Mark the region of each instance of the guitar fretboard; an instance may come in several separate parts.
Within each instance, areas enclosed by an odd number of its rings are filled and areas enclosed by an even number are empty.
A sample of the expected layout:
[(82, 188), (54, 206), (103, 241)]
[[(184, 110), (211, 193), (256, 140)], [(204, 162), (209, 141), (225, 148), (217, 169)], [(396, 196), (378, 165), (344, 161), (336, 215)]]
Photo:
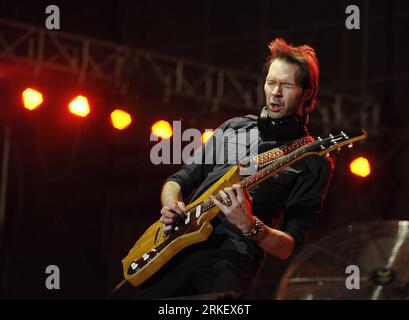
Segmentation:
[[(302, 147), (316, 140), (310, 136), (305, 136), (286, 145), (272, 149), (256, 156), (252, 159), (256, 161), (259, 168), (263, 168), (255, 174), (247, 178), (243, 179), (240, 183), (245, 190), (268, 177), (273, 172), (299, 156), (305, 152), (305, 148)], [(214, 207), (214, 203), (209, 199), (200, 204), (200, 214)], [(219, 201), (222, 200), (220, 196), (216, 194), (215, 198)], [(193, 214), (196, 210), (196, 206), (189, 211)]]
[(312, 136), (306, 136), (302, 138), (294, 141), (289, 144), (269, 150), (265, 152), (254, 157), (257, 164), (259, 168), (262, 168), (269, 164), (273, 163), (275, 161), (279, 158), (284, 156), (292, 152), (306, 144), (315, 141)]

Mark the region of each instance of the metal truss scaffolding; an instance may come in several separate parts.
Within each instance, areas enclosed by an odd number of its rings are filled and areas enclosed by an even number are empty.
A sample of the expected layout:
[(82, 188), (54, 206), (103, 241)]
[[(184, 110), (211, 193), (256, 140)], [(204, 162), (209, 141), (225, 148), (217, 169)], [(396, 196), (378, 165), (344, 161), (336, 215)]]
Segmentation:
[[(0, 61), (4, 61), (32, 66), (37, 73), (42, 70), (61, 71), (73, 74), (81, 84), (86, 80), (97, 79), (111, 83), (124, 93), (136, 77), (154, 77), (165, 101), (173, 97), (182, 97), (198, 101), (206, 105), (214, 111), (224, 108), (254, 111), (258, 110), (264, 103), (263, 90), (263, 76), (196, 62), (181, 58), (74, 35), (35, 27), (0, 19)], [(375, 101), (348, 96), (322, 90), (319, 95), (317, 112), (312, 123), (320, 124), (323, 132), (329, 132), (330, 127), (346, 129), (364, 127), (376, 134), (378, 132), (380, 105)], [(135, 78), (129, 77), (130, 73)]]

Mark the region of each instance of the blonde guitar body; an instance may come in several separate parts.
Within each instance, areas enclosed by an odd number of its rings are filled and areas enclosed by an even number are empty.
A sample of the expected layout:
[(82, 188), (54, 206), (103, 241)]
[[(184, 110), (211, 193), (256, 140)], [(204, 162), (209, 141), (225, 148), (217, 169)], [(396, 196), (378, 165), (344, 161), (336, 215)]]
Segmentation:
[(348, 135), (342, 132), (336, 136), (331, 135), (324, 139), (302, 141), (298, 140), (289, 145), (274, 149), (257, 156), (257, 160), (262, 169), (258, 170), (255, 174), (244, 179), (240, 174), (240, 165), (235, 165), (231, 168), (201, 196), (186, 207), (187, 210), (184, 217), (178, 220), (170, 232), (163, 232), (163, 225), (159, 220), (152, 224), (133, 246), (126, 257), (122, 260), (124, 279), (135, 286), (140, 285), (152, 276), (181, 250), (191, 245), (207, 240), (213, 230), (211, 222), (221, 211), (209, 199), (210, 194), (217, 196), (218, 191), (237, 183), (240, 183), (244, 190), (250, 190), (256, 186), (291, 164), (307, 156), (314, 155), (325, 156), (334, 150), (338, 150), (345, 145), (351, 145), (355, 142), (367, 138), (367, 133), (363, 130), (352, 135)]
[(135, 286), (140, 285), (154, 274), (181, 250), (193, 244), (207, 240), (212, 232), (213, 228), (210, 221), (220, 213), (219, 209), (214, 206), (208, 210), (203, 210), (200, 204), (208, 200), (211, 194), (216, 195), (218, 191), (230, 186), (240, 181), (239, 166), (235, 165), (230, 169), (200, 197), (186, 207), (189, 216), (189, 220), (185, 219), (183, 225), (169, 235), (163, 231), (163, 224), (159, 220), (152, 224), (138, 240), (133, 246), (126, 257), (122, 261), (125, 279)]

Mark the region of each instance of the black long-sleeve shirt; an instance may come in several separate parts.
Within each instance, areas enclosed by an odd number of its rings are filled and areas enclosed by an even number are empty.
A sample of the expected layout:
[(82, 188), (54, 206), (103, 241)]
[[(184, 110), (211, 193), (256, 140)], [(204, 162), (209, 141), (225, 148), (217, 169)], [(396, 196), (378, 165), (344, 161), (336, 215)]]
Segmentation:
[[(265, 224), (288, 233), (294, 238), (296, 249), (304, 242), (309, 228), (322, 208), (323, 201), (331, 179), (334, 165), (332, 158), (328, 158), (316, 156), (307, 156), (283, 170), (277, 175), (267, 180), (249, 192), (253, 199), (252, 209), (254, 215), (258, 216)], [(223, 141), (214, 138), (216, 134), (201, 148), (196, 151), (196, 159), (202, 158), (202, 164), (186, 164), (177, 172), (166, 180), (180, 184), (184, 200), (189, 197), (192, 202), (215, 182), (225, 174), (235, 161), (231, 157), (235, 158), (239, 161), (245, 158), (246, 154), (228, 152), (229, 144), (243, 143), (237, 140), (237, 130), (244, 130), (257, 129), (257, 119), (245, 116), (231, 119), (222, 124), (218, 129), (226, 133), (227, 138)], [(221, 214), (212, 221), (215, 230), (207, 241), (221, 249), (234, 250), (247, 255), (256, 260), (262, 256), (263, 251), (256, 243), (244, 237), (241, 232)], [(258, 144), (258, 154), (290, 142), (288, 141), (275, 141), (267, 139), (257, 131), (257, 138), (246, 142), (247, 153), (253, 142)], [(217, 150), (224, 150), (225, 163), (215, 163)]]

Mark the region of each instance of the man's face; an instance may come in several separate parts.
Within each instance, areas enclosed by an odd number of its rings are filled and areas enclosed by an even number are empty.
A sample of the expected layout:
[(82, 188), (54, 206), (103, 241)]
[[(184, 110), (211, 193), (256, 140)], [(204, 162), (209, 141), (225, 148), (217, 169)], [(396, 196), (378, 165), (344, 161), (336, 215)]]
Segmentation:
[(300, 69), (298, 65), (284, 61), (285, 60), (275, 59), (271, 64), (266, 78), (264, 87), (268, 112), (271, 118), (276, 119), (296, 113), (302, 116), (302, 114), (304, 99), (303, 90), (299, 81)]

